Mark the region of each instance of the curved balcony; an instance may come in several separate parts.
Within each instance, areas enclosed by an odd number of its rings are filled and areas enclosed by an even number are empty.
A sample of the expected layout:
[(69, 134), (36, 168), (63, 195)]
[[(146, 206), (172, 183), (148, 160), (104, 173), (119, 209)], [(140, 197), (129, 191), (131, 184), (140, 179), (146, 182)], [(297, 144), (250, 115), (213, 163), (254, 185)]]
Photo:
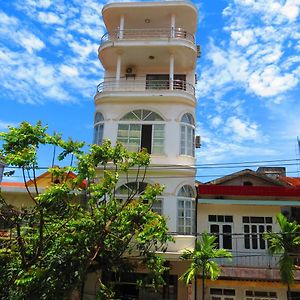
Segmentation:
[(108, 32), (103, 35), (101, 39), (100, 47), (105, 43), (110, 41), (123, 40), (150, 40), (171, 39), (179, 39), (187, 41), (195, 44), (195, 39), (194, 35), (188, 32), (182, 28), (173, 28), (175, 29), (167, 28), (156, 28), (148, 29), (142, 28), (144, 29), (134, 29), (116, 30)]
[(97, 87), (97, 93), (110, 92), (139, 92), (156, 91), (160, 92), (165, 91), (180, 91), (188, 94), (194, 96), (195, 94), (195, 89), (193, 85), (183, 80), (153, 80), (137, 79), (133, 80), (121, 79), (119, 81), (115, 80), (101, 82)]

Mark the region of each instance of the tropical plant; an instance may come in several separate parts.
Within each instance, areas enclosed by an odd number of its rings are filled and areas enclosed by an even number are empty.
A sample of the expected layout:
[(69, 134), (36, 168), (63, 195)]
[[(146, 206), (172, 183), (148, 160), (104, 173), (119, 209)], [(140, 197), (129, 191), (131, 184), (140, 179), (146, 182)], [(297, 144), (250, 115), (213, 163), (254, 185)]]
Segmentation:
[[(218, 249), (218, 244), (216, 243), (217, 237), (214, 235), (210, 235), (207, 233), (203, 233), (199, 241), (197, 238), (194, 250), (187, 250), (182, 254), (181, 258), (185, 260), (191, 260), (191, 264), (187, 270), (180, 278), (182, 280), (187, 284), (190, 284), (192, 280), (196, 280), (198, 274), (201, 274), (202, 278), (202, 299), (204, 300), (205, 294), (205, 279), (209, 278), (212, 280), (216, 280), (220, 274), (221, 269), (217, 261), (218, 258), (226, 258), (231, 260), (232, 254), (228, 250), (224, 249)], [(196, 298), (196, 290), (195, 292), (195, 300)]]
[(299, 236), (300, 229), (300, 225), (296, 221), (290, 222), (288, 220), (284, 215), (280, 213), (276, 217), (280, 228), (280, 232), (266, 232), (263, 237), (268, 241), (269, 245), (268, 249), (272, 255), (276, 254), (279, 255), (279, 261), (278, 261), (280, 272), (281, 282), (287, 286), (288, 290), (288, 299), (291, 299), (291, 295), (290, 286), (294, 281), (295, 277), (294, 252), (295, 247), (300, 244), (300, 234)]
[[(32, 208), (12, 207), (0, 193), (0, 220), (9, 226), (11, 234), (0, 241), (0, 299), (66, 299), (75, 289), (82, 296), (87, 273), (97, 270), (100, 293), (104, 299), (114, 298), (110, 284), (103, 278), (109, 271), (118, 272), (133, 270), (137, 262), (147, 269), (152, 284), (161, 284), (163, 280), (162, 276), (165, 270), (163, 259), (155, 254), (155, 250), (164, 250), (166, 243), (172, 239), (167, 232), (166, 219), (151, 210), (152, 205), (156, 200), (156, 196), (163, 191), (159, 185), (148, 186), (143, 194), (138, 196), (136, 191), (132, 190), (125, 199), (120, 200), (115, 195), (115, 189), (119, 176), (133, 176), (138, 181), (143, 181), (150, 157), (146, 152), (130, 153), (120, 143), (113, 147), (106, 141), (102, 146), (92, 145), (85, 154), (82, 149), (84, 144), (70, 140), (65, 141), (59, 134), (47, 135), (47, 128), (39, 122), (35, 127), (24, 121), (18, 128), (10, 127), (7, 132), (0, 133), (0, 138), (3, 142), (0, 154), (7, 165), (20, 168), (28, 194), (32, 200)], [(36, 174), (39, 170), (38, 161), (38, 149), (44, 145), (55, 147), (58, 161), (71, 160), (70, 166), (59, 168), (54, 166), (49, 169), (53, 183), (45, 190), (39, 188)], [(72, 179), (69, 174), (76, 171), (77, 177)], [(128, 254), (138, 257), (133, 263)], [(86, 182), (86, 188), (81, 188), (82, 182)], [(28, 182), (33, 183), (33, 188), (28, 186)]]

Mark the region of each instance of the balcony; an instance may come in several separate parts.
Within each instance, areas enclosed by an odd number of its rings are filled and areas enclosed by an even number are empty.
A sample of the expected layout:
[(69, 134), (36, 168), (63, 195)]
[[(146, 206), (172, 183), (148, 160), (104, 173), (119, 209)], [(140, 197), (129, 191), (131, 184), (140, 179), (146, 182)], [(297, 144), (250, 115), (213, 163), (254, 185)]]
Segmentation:
[[(264, 243), (263, 249), (244, 249), (244, 242), (245, 234), (231, 234), (230, 237), (231, 249), (227, 249), (232, 255), (232, 260), (230, 261), (224, 258), (218, 258), (217, 262), (224, 267), (256, 268), (259, 269), (278, 269), (279, 255), (270, 255), (266, 247), (266, 243)], [(193, 250), (195, 242), (195, 235), (187, 235), (176, 233), (171, 233), (176, 243), (169, 243), (167, 249), (166, 256), (173, 257), (179, 257), (185, 249)], [(295, 265), (300, 265), (300, 255), (295, 251), (294, 257)], [(260, 237), (259, 233), (251, 235), (251, 239), (259, 242)], [(223, 240), (221, 233), (218, 237), (219, 241)], [(256, 246), (259, 248), (262, 243), (261, 243)]]
[(119, 40), (170, 40), (168, 39), (181, 40), (186, 41), (190, 43), (195, 44), (195, 39), (194, 35), (181, 28), (169, 29), (171, 28), (155, 28), (149, 29), (144, 28), (142, 29), (134, 29), (116, 30), (108, 32), (103, 35), (101, 39), (100, 47), (107, 42)]
[(195, 103), (195, 89), (193, 85), (183, 80), (146, 80), (145, 78), (129, 79), (123, 78), (119, 80), (106, 80), (97, 86), (97, 93), (95, 98), (96, 100), (101, 99), (112, 96), (116, 98), (119, 97), (127, 97), (125, 96), (134, 97), (149, 96), (154, 102), (156, 95), (160, 102), (162, 96), (170, 97), (174, 100), (183, 101), (186, 99), (190, 102)]

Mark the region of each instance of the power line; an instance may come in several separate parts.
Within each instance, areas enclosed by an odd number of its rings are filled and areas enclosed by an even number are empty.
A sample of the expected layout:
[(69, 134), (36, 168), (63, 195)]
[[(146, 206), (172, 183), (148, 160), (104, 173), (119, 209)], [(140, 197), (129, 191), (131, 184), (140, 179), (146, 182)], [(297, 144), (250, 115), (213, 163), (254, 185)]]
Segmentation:
[[(146, 175), (146, 178), (149, 179), (176, 179), (195, 178), (208, 178), (215, 177), (217, 178), (225, 176), (230, 174), (210, 174), (206, 175), (193, 175), (175, 176), (152, 176)], [(3, 178), (23, 178), (23, 176), (14, 175), (8, 176), (4, 175)], [(294, 174), (299, 172), (297, 171), (289, 171), (285, 173), (288, 174)], [(52, 178), (52, 176), (43, 176), (43, 178)], [(132, 175), (134, 176), (128, 176), (128, 178), (136, 178), (136, 176)]]
[[(268, 167), (278, 167), (284, 165), (289, 165), (287, 166), (294, 165), (299, 165), (300, 159), (294, 158), (296, 159), (286, 159), (268, 160), (250, 161), (234, 162), (216, 163), (198, 164), (186, 166), (182, 166), (182, 165), (177, 166), (161, 165), (154, 166), (150, 164), (150, 167), (155, 168), (166, 168), (173, 169), (188, 168), (192, 167), (199, 168), (213, 168), (211, 167), (223, 168), (231, 166), (230, 168), (245, 167), (252, 167), (261, 166), (257, 164), (274, 163), (282, 162), (281, 163), (281, 164), (268, 165)], [(6, 168), (16, 169), (20, 169), (20, 167), (12, 166), (7, 166)], [(41, 166), (43, 167), (38, 167), (35, 169), (49, 169), (49, 167)], [(295, 163), (289, 163), (290, 162), (297, 162)], [(287, 163), (283, 163), (283, 162), (287, 162)]]

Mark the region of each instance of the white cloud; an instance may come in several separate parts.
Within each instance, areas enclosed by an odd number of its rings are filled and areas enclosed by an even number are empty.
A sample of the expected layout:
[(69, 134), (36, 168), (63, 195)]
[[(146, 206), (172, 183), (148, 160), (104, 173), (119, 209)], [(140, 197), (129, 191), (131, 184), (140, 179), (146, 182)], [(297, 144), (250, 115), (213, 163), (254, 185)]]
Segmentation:
[(224, 131), (227, 133), (231, 133), (231, 136), (237, 140), (238, 141), (251, 140), (255, 140), (257, 141), (260, 136), (259, 131), (258, 133), (258, 128), (257, 124), (253, 123), (250, 123), (246, 121), (242, 120), (235, 116), (228, 118)]
[(260, 72), (258, 71), (253, 73), (249, 78), (249, 86), (251, 90), (255, 91), (256, 94), (263, 97), (268, 96), (275, 96), (288, 90), (297, 85), (298, 79), (292, 74), (280, 74), (279, 68), (274, 65), (270, 65)]
[(38, 51), (44, 48), (45, 46), (44, 42), (37, 37), (32, 34), (28, 32), (22, 32), (22, 33), (18, 35), (19, 39), (19, 43), (30, 53), (33, 53), (33, 51)]
[(222, 121), (223, 121), (221, 117), (220, 116), (216, 116), (211, 119), (211, 124), (213, 128), (215, 128), (219, 126), (220, 124), (221, 126)]
[(43, 12), (39, 12), (38, 15), (38, 20), (42, 22), (43, 23), (48, 24), (52, 24), (63, 25), (64, 23), (64, 19), (60, 17), (56, 14), (52, 12), (47, 12), (49, 13)]
[(61, 65), (63, 66), (60, 66), (60, 72), (63, 74), (67, 76), (73, 77), (77, 77), (79, 74), (78, 70), (77, 68), (73, 66), (73, 67), (65, 65)]

